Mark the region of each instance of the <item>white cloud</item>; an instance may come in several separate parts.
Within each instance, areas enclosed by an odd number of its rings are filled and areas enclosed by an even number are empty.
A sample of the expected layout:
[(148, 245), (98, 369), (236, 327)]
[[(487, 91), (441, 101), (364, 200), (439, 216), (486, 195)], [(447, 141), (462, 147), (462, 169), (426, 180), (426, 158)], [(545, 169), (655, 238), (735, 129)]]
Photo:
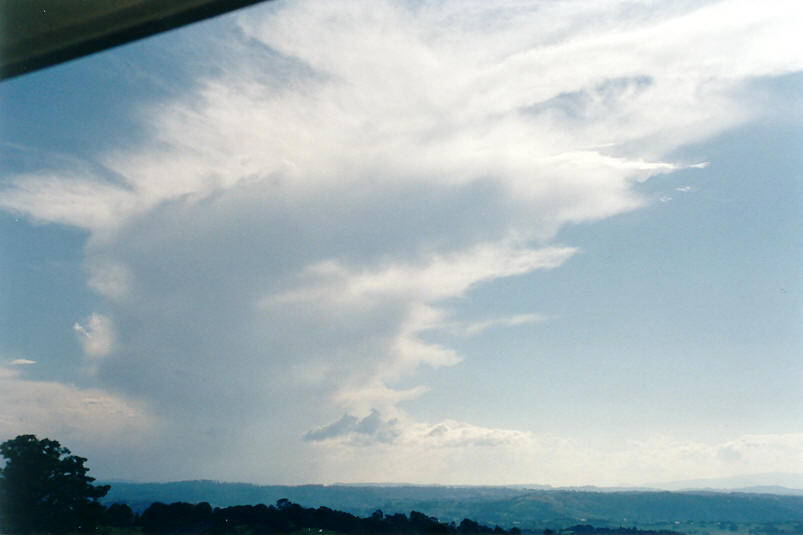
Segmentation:
[[(321, 442), (321, 448), (336, 451), (334, 455), (322, 455), (338, 460), (326, 467), (328, 479), (335, 481), (340, 479), (421, 482), (437, 481), (443, 484), (493, 484), (548, 483), (556, 485), (595, 485), (645, 484), (653, 482), (688, 479), (691, 474), (706, 477), (726, 477), (742, 473), (795, 472), (803, 459), (803, 434), (797, 433), (740, 436), (728, 441), (708, 443), (677, 439), (663, 435), (653, 435), (644, 440), (612, 445), (601, 445), (579, 440), (510, 429), (489, 428), (451, 420), (430, 424), (413, 421), (403, 414), (389, 419), (382, 418), (377, 412), (372, 412), (369, 417), (381, 423), (377, 428), (392, 429), (392, 440), (381, 440), (357, 430), (358, 418), (347, 415), (338, 422), (310, 433), (308, 440)], [(337, 432), (325, 432), (334, 426), (338, 426)]]
[(5, 189), (0, 200), (0, 206), (10, 211), (24, 213), (37, 221), (60, 223), (98, 231), (109, 230), (115, 227), (136, 208), (137, 200), (132, 193), (98, 178), (88, 179), (84, 176), (70, 176), (62, 173), (50, 174), (44, 172), (40, 174), (25, 175), (17, 177), (10, 188)]
[(266, 297), (260, 302), (265, 307), (301, 302), (322, 302), (340, 304), (347, 306), (354, 304), (368, 306), (372, 303), (389, 299), (425, 302), (433, 302), (447, 298), (461, 296), (474, 285), (498, 278), (524, 274), (537, 269), (551, 269), (560, 265), (574, 253), (576, 249), (569, 247), (553, 247), (534, 249), (503, 242), (499, 243), (481, 243), (467, 250), (445, 255), (434, 254), (415, 264), (392, 263), (378, 268), (352, 271), (333, 260), (326, 260), (305, 268), (308, 279), (302, 283), (302, 287)]
[[(801, 59), (788, 44), (798, 39), (797, 24), (800, 15), (792, 3), (779, 2), (772, 10), (747, 2), (721, 2), (684, 13), (655, 7), (629, 20), (620, 3), (602, 4), (583, 3), (587, 12), (562, 5), (518, 10), (518, 18), (496, 17), (504, 6), (473, 5), (457, 15), (452, 4), (416, 8), (385, 3), (330, 5), (303, 3), (283, 6), (272, 16), (250, 16), (241, 23), (249, 36), (315, 69), (319, 77), (294, 72), (288, 83), (294, 91), (278, 88), (270, 69), (250, 63), (236, 46), (223, 77), (202, 81), (198, 92), (144, 114), (152, 123), (153, 143), (135, 150), (106, 155), (104, 164), (122, 183), (61, 173), (21, 176), (4, 192), (2, 205), (41, 220), (73, 224), (102, 234), (166, 201), (182, 198), (194, 203), (214, 193), (257, 180), (288, 199), (347, 186), (368, 188), (378, 173), (387, 182), (437, 182), (451, 187), (485, 177), (499, 182), (526, 205), (556, 206), (541, 225), (600, 218), (638, 206), (639, 199), (628, 190), (628, 183), (679, 167), (650, 158), (744, 121), (754, 112), (729, 94), (745, 78), (800, 70)], [(586, 149), (610, 146), (609, 153)], [(449, 32), (441, 32), (444, 19), (449, 21)], [(315, 158), (309, 158), (309, 146), (315, 145)], [(638, 153), (626, 147), (638, 142)]]
[[(529, 4), (450, 1), (418, 5), (388, 2), (289, 2), (250, 10), (209, 55), (220, 67), (201, 76), (178, 97), (140, 106), (146, 141), (96, 155), (97, 167), (53, 169), (14, 177), (0, 191), (0, 207), (40, 221), (71, 225), (91, 231), (86, 260), (89, 287), (105, 300), (111, 316), (93, 314), (74, 328), (101, 381), (134, 397), (156, 400), (183, 434), (233, 438), (230, 447), (244, 456), (264, 449), (236, 434), (241, 429), (276, 429), (261, 438), (285, 452), (268, 467), (293, 473), (292, 456), (302, 437), (351, 437), (335, 452), (322, 452), (321, 478), (403, 480), (412, 465), (419, 481), (486, 482), (527, 478), (560, 482), (586, 472), (601, 481), (637, 474), (628, 462), (662, 476), (654, 454), (672, 471), (684, 465), (678, 451), (701, 451), (694, 467), (722, 467), (721, 451), (737, 452), (749, 467), (761, 464), (742, 443), (717, 447), (660, 441), (601, 456), (571, 441), (450, 421), (429, 425), (404, 415), (398, 405), (425, 392), (414, 373), (460, 363), (462, 356), (453, 347), (428, 340), (425, 334), (455, 328), (450, 313), (481, 284), (563, 265), (576, 249), (551, 242), (566, 224), (595, 221), (647, 205), (636, 184), (661, 174), (705, 164), (667, 161), (669, 153), (758, 116), (762, 110), (740, 92), (747, 80), (800, 70), (800, 11), (795, 3), (716, 2), (697, 8), (674, 4), (587, 1)], [(490, 327), (520, 325), (541, 319), (532, 313), (468, 324), (463, 332), (477, 336)], [(199, 449), (161, 464), (177, 471), (216, 462)], [(67, 387), (48, 386), (79, 414), (88, 405)], [(18, 384), (15, 391), (33, 412), (51, 408)], [(367, 452), (350, 452), (356, 441), (363, 445), (380, 427), (388, 432)], [(781, 467), (777, 437), (760, 447)], [(613, 462), (616, 469), (603, 474), (604, 462)], [(464, 466), (484, 466), (474, 475)]]
[(82, 389), (74, 386), (50, 381), (31, 381), (5, 376), (0, 373), (0, 405), (3, 409), (0, 413), (0, 436), (9, 437), (28, 433), (55, 438), (65, 443), (78, 445), (82, 449), (75, 449), (79, 454), (86, 455), (87, 450), (95, 451), (98, 446), (129, 445), (123, 449), (144, 446), (148, 438), (158, 430), (158, 421), (146, 405), (97, 388)]
[(113, 350), (115, 342), (115, 328), (111, 319), (101, 314), (93, 313), (85, 321), (85, 326), (77, 322), (74, 324), (73, 329), (78, 335), (84, 352), (88, 357), (97, 358), (106, 356)]
[(346, 294), (366, 298), (383, 295), (397, 295), (429, 302), (448, 297), (460, 296), (475, 284), (498, 278), (528, 273), (537, 269), (550, 269), (558, 266), (574, 253), (575, 249), (568, 247), (553, 247), (541, 249), (533, 249), (502, 244), (479, 244), (469, 250), (447, 256), (434, 256), (424, 267), (392, 266), (378, 272), (363, 272), (351, 277), (346, 286)]
[(36, 361), (28, 359), (16, 359), (12, 360), (9, 364), (14, 366), (18, 366), (22, 365), (23, 366), (36, 364)]
[[(380, 366), (369, 367), (371, 375), (358, 373), (342, 386), (336, 398), (342, 402), (348, 402), (346, 408), (366, 409), (389, 406), (388, 401), (396, 402), (420, 394), (422, 390), (414, 388), (394, 395), (383, 385), (408, 375), (423, 365), (435, 368), (457, 364), (462, 359), (452, 348), (422, 340), (421, 333), (444, 327), (446, 311), (436, 305), (445, 299), (463, 296), (473, 285), (497, 278), (523, 274), (538, 269), (551, 269), (560, 265), (576, 251), (571, 247), (532, 249), (505, 242), (497, 244), (479, 244), (468, 250), (446, 255), (432, 255), (415, 264), (392, 263), (378, 268), (351, 272), (332, 259), (307, 267), (301, 287), (263, 298), (260, 303), (263, 308), (277, 313), (294, 304), (307, 304), (323, 310), (335, 310), (339, 314), (391, 306), (403, 310), (396, 333), (387, 338)], [(508, 324), (517, 324), (534, 319), (524, 316), (502, 321)]]

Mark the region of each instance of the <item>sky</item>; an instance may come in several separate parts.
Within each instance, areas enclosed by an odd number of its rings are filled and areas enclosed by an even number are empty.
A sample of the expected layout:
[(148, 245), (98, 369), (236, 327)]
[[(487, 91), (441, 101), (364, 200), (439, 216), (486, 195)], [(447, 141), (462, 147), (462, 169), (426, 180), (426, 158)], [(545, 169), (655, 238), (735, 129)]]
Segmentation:
[(519, 1), (306, 1), (270, 2), (0, 83), (0, 439), (28, 433), (57, 440), (84, 458), (97, 478), (148, 481), (207, 479), (273, 484), (364, 482), (466, 484), (628, 485), (770, 473), (803, 473), (803, 210), (803, 36), (803, 7), (798, 1)]

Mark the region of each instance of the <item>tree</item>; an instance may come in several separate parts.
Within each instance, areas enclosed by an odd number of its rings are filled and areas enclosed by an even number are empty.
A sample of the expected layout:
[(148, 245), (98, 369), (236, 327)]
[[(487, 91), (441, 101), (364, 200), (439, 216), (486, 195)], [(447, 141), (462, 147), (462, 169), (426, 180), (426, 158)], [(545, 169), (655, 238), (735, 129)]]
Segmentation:
[(47, 439), (38, 440), (35, 435), (21, 435), (0, 445), (0, 453), (6, 460), (5, 467), (0, 472), (0, 531), (11, 533), (93, 531), (103, 520), (104, 508), (97, 500), (105, 495), (111, 487), (91, 485), (95, 479), (87, 475), (89, 469), (83, 465), (87, 459), (73, 455), (56, 441)]
[(116, 527), (129, 527), (133, 525), (135, 521), (135, 517), (133, 511), (128, 504), (114, 503), (107, 508), (106, 515), (106, 520), (109, 526)]

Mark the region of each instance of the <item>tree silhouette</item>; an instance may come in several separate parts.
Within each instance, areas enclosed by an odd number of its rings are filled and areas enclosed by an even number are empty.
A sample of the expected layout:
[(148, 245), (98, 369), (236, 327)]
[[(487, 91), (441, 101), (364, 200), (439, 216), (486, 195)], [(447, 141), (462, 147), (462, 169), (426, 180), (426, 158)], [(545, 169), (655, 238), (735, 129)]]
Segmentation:
[(109, 526), (116, 527), (128, 527), (133, 526), (135, 519), (133, 511), (128, 504), (114, 503), (107, 508), (106, 515), (106, 521)]
[(5, 467), (0, 472), (0, 531), (11, 533), (92, 531), (103, 521), (104, 508), (97, 500), (108, 492), (110, 486), (95, 486), (91, 484), (95, 479), (87, 475), (86, 459), (73, 455), (56, 441), (47, 439), (38, 440), (35, 435), (21, 435), (0, 445), (0, 453), (6, 460)]

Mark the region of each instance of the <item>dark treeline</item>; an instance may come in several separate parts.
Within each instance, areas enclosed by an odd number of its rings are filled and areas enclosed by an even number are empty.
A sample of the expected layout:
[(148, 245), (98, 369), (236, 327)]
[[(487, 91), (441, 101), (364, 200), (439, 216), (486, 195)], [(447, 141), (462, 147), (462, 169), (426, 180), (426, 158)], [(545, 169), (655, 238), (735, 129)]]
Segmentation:
[[(135, 515), (129, 506), (122, 504), (113, 504), (107, 510), (107, 524), (112, 527), (141, 527), (146, 534), (206, 534), (242, 533), (263, 534), (291, 533), (306, 530), (316, 530), (354, 535), (383, 534), (468, 534), (519, 535), (521, 530), (515, 527), (510, 530), (505, 530), (498, 526), (491, 528), (466, 518), (460, 524), (440, 522), (435, 518), (413, 510), (408, 516), (401, 513), (386, 515), (379, 509), (366, 519), (326, 507), (306, 508), (282, 498), (275, 506), (257, 505), (247, 505), (213, 508), (206, 502), (195, 504), (180, 502), (169, 504), (155, 502), (140, 515)], [(595, 528), (589, 525), (578, 525), (561, 532), (566, 533), (609, 535), (634, 535), (639, 534), (678, 535), (673, 532), (644, 531), (633, 528)], [(552, 530), (544, 530), (545, 535), (552, 535)]]
[(403, 534), (408, 533), (451, 534), (503, 534), (516, 535), (520, 533), (519, 529), (504, 530), (498, 526), (491, 528), (465, 518), (459, 525), (441, 523), (435, 518), (413, 510), (409, 515), (399, 514), (385, 515), (380, 509), (364, 519), (346, 512), (334, 510), (327, 507), (306, 508), (282, 498), (275, 506), (257, 505), (245, 505), (220, 508), (213, 508), (206, 502), (195, 504), (180, 502), (170, 504), (154, 503), (139, 515), (135, 515), (128, 505), (114, 504), (108, 508), (107, 520), (110, 526), (117, 527), (140, 526), (146, 533), (163, 534), (190, 533), (241, 533), (245, 530), (255, 534), (288, 533), (306, 529), (333, 531), (355, 535), (370, 534)]

